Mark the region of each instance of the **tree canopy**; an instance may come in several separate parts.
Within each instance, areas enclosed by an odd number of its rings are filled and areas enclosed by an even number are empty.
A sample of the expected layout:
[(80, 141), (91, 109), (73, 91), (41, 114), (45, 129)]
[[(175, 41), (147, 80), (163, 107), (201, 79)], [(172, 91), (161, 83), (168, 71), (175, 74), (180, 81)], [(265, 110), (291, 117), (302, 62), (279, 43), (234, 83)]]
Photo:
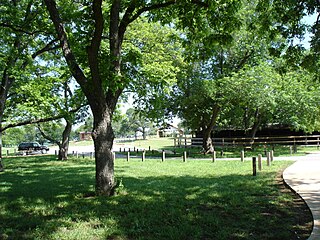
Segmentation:
[[(204, 130), (205, 135), (208, 140), (213, 128), (218, 125), (236, 124), (253, 129), (256, 123), (275, 121), (287, 121), (295, 127), (310, 130), (315, 129), (316, 121), (312, 121), (318, 114), (318, 99), (311, 94), (318, 94), (318, 90), (312, 82), (319, 77), (318, 67), (303, 68), (307, 66), (319, 66), (319, 15), (311, 29), (313, 33), (310, 53), (304, 58), (299, 57), (304, 48), (295, 45), (293, 39), (302, 35), (307, 28), (301, 21), (303, 15), (319, 13), (319, 3), (312, 1), (274, 1), (258, 0), (254, 1), (240, 0), (225, 1), (201, 0), (143, 0), (139, 1), (119, 0), (108, 1), (96, 0), (89, 1), (47, 0), (13, 1), (14, 8), (7, 2), (0, 7), (0, 37), (2, 85), (0, 93), (0, 122), (4, 120), (5, 105), (14, 107), (7, 109), (8, 115), (18, 110), (29, 116), (40, 114), (41, 110), (32, 107), (33, 98), (49, 104), (42, 106), (46, 113), (51, 113), (58, 109), (65, 113), (69, 111), (72, 104), (63, 109), (59, 102), (63, 96), (59, 81), (53, 73), (49, 73), (48, 67), (63, 68), (68, 76), (72, 76), (84, 95), (93, 115), (92, 131), (95, 148), (96, 178), (96, 193), (103, 195), (111, 195), (116, 185), (114, 174), (114, 163), (112, 151), (114, 135), (112, 123), (116, 116), (118, 99), (125, 92), (134, 92), (135, 102), (143, 116), (155, 119), (177, 112), (190, 127)], [(231, 116), (231, 112), (236, 113), (242, 121), (236, 122)], [(24, 102), (22, 92), (29, 92), (29, 100)], [(31, 91), (37, 87), (33, 83), (43, 87), (43, 91)], [(304, 104), (308, 103), (304, 109), (298, 109), (295, 104)], [(292, 83), (300, 90), (295, 92), (288, 82)], [(303, 117), (296, 118), (298, 111), (303, 112)], [(278, 59), (284, 60), (288, 64), (282, 64)], [(211, 146), (208, 141), (205, 148)]]

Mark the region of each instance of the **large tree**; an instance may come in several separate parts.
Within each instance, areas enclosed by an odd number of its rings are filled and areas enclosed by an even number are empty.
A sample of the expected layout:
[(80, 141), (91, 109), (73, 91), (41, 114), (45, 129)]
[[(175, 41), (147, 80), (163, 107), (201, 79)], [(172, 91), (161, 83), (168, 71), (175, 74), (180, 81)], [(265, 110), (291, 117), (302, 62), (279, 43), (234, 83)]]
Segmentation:
[[(238, 96), (230, 91), (235, 87), (241, 88), (243, 83), (237, 80), (233, 82), (225, 81), (225, 78), (242, 69), (247, 66), (253, 66), (257, 65), (259, 61), (266, 60), (268, 56), (268, 50), (276, 41), (275, 37), (270, 38), (267, 34), (261, 32), (258, 23), (258, 14), (254, 14), (256, 6), (258, 1), (251, 1), (246, 3), (239, 12), (239, 17), (244, 23), (225, 39), (220, 39), (220, 44), (212, 46), (209, 48), (205, 45), (197, 43), (195, 44), (189, 44), (188, 50), (190, 63), (185, 73), (180, 77), (177, 85), (174, 91), (172, 103), (175, 110), (184, 121), (186, 126), (201, 133), (201, 137), (203, 137), (203, 149), (206, 154), (214, 150), (211, 138), (213, 130), (218, 125), (219, 116), (227, 110), (233, 104), (239, 104), (239, 101), (235, 100)], [(215, 38), (215, 30), (211, 30), (212, 34), (212, 42)]]
[[(135, 21), (142, 15), (149, 15), (151, 20), (159, 20), (165, 23), (172, 23), (172, 26), (183, 28), (196, 36), (209, 28), (215, 28), (226, 34), (232, 31), (234, 22), (238, 22), (235, 15), (240, 1), (221, 1), (223, 2), (194, 0), (184, 1), (173, 0), (163, 1), (154, 0), (150, 1), (134, 1), (114, 0), (106, 3), (101, 0), (69, 2), (69, 1), (44, 0), (61, 44), (64, 56), (72, 74), (81, 87), (87, 99), (92, 111), (94, 119), (93, 128), (93, 137), (95, 148), (96, 178), (96, 193), (102, 195), (111, 195), (115, 186), (113, 153), (111, 152), (114, 136), (111, 123), (118, 99), (130, 79), (124, 76), (122, 70), (122, 48), (128, 26)], [(84, 18), (79, 20), (79, 16)]]

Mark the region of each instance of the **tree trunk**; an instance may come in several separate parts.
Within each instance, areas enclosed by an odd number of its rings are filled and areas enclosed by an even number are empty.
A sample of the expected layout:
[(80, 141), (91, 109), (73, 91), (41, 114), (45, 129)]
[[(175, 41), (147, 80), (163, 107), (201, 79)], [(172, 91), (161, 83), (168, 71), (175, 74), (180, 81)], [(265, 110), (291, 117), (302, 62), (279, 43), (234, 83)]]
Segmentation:
[(0, 172), (3, 172), (4, 171), (4, 167), (2, 161), (2, 135), (1, 124), (1, 120), (0, 123)]
[(255, 137), (261, 122), (261, 115), (259, 109), (257, 109), (255, 113), (255, 119), (254, 124), (250, 132), (250, 145), (251, 147), (253, 143), (254, 145), (254, 139)]
[(205, 154), (214, 152), (214, 148), (211, 137), (211, 133), (218, 117), (220, 109), (220, 106), (216, 105), (213, 108), (213, 113), (212, 111), (211, 119), (209, 124), (203, 131), (203, 150)]
[(147, 136), (145, 135), (147, 135), (146, 131), (146, 127), (142, 127), (143, 139), (144, 140), (146, 140)]
[(114, 194), (115, 181), (114, 176), (114, 160), (112, 152), (112, 148), (114, 137), (113, 130), (111, 124), (111, 118), (112, 114), (108, 111), (108, 107), (103, 113), (97, 114), (98, 111), (93, 111), (94, 117), (94, 127), (92, 136), (93, 138), (95, 150), (96, 180), (96, 195), (102, 195), (109, 196)]
[(208, 128), (203, 131), (203, 146), (204, 152), (205, 154), (209, 153), (213, 153), (214, 149), (212, 141), (211, 136), (212, 129), (208, 129)]
[(71, 122), (67, 120), (66, 122), (66, 126), (63, 132), (62, 137), (62, 141), (60, 145), (59, 143), (59, 152), (58, 159), (61, 160), (67, 160), (68, 158), (68, 151), (69, 145), (70, 135), (72, 128), (72, 124)]

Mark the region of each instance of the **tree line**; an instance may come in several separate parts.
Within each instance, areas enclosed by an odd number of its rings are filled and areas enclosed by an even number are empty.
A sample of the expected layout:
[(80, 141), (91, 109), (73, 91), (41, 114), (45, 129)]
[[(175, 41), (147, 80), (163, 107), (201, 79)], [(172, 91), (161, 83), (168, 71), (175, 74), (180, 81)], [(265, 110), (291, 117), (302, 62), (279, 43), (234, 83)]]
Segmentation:
[[(205, 152), (211, 152), (213, 148), (210, 137), (215, 128), (243, 128), (252, 138), (260, 125), (274, 123), (287, 124), (294, 128), (310, 131), (318, 129), (319, 103), (319, 88), (317, 83), (319, 79), (319, 1), (292, 1), (246, 0), (224, 1), (200, 0), (158, 0), (138, 1), (132, 0), (92, 1), (44, 0), (15, 0), (2, 3), (0, 10), (1, 87), (0, 92), (0, 134), (13, 127), (29, 124), (37, 124), (40, 132), (46, 137), (45, 122), (62, 119), (65, 124), (60, 140), (51, 139), (60, 146), (59, 156), (62, 160), (66, 155), (72, 125), (81, 121), (87, 116), (90, 108), (93, 118), (91, 130), (95, 147), (96, 178), (96, 194), (101, 195), (111, 195), (116, 184), (114, 174), (114, 162), (111, 150), (115, 134), (112, 126), (121, 120), (118, 103), (125, 102), (128, 95), (133, 96), (133, 103), (140, 117), (158, 124), (177, 115), (182, 119), (185, 128), (201, 131), (205, 139), (203, 147)], [(310, 49), (306, 49), (295, 39), (302, 38), (307, 31), (313, 33)], [(308, 26), (303, 21), (303, 16), (315, 15), (315, 22)]]

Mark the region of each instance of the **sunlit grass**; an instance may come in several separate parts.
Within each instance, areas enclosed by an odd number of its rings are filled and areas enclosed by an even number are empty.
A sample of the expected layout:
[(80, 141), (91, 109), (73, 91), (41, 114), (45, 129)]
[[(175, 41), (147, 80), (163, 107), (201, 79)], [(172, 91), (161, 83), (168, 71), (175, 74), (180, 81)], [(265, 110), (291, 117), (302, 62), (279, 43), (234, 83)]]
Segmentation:
[(52, 156), (39, 156), (4, 159), (5, 172), (0, 173), (0, 239), (291, 239), (297, 226), (292, 217), (296, 214), (292, 206), (292, 195), (280, 193), (275, 178), (281, 170), (292, 163), (285, 161), (275, 161), (270, 168), (264, 165), (263, 169), (256, 178), (252, 176), (251, 162), (229, 161), (218, 161), (213, 163), (209, 160), (188, 160), (185, 164), (180, 160), (168, 160), (162, 163), (160, 159), (148, 159), (144, 162), (133, 158), (129, 163), (124, 159), (116, 159), (115, 168), (117, 180), (120, 184), (117, 195), (109, 198), (93, 196), (95, 171), (94, 160), (88, 158), (82, 159), (73, 158), (67, 161), (58, 161)]

